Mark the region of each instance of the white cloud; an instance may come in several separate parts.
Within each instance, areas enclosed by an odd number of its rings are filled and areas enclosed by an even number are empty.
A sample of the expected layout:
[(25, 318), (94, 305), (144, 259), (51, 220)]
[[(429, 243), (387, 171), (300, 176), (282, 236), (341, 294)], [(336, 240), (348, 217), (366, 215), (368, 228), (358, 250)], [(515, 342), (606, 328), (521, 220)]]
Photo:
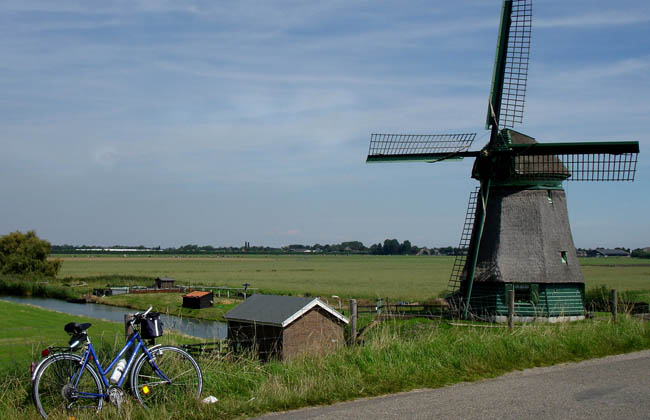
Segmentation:
[(538, 20), (534, 20), (533, 25), (534, 29), (541, 28), (545, 29), (552, 28), (577, 28), (597, 26), (616, 26), (640, 24), (650, 22), (650, 16), (646, 11), (637, 12), (630, 10), (625, 12), (615, 11), (608, 11), (579, 15), (555, 17), (543, 18)]
[(97, 164), (104, 166), (113, 166), (117, 162), (118, 158), (118, 153), (115, 148), (108, 146), (110, 147), (103, 147), (94, 151), (93, 154), (93, 161)]

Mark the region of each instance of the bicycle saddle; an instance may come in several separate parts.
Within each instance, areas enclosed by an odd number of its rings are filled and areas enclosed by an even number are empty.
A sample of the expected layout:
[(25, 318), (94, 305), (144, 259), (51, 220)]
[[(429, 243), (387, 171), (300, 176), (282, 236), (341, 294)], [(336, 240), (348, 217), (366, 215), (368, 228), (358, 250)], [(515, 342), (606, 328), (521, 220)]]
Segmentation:
[(79, 334), (83, 332), (89, 328), (92, 324), (90, 323), (83, 323), (79, 324), (79, 323), (70, 322), (64, 326), (64, 329), (68, 334), (73, 335)]

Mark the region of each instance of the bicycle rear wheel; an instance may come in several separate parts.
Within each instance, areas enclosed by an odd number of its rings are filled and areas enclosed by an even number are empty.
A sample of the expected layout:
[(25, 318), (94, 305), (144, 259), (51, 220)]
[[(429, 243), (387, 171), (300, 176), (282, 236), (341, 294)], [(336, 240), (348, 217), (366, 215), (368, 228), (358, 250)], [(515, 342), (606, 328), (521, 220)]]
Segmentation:
[[(149, 408), (155, 405), (177, 402), (190, 398), (199, 398), (202, 390), (202, 373), (196, 361), (186, 352), (180, 348), (169, 346), (161, 346), (149, 350), (154, 357), (151, 362), (145, 354), (140, 357), (134, 366), (131, 376), (132, 389), (139, 402), (145, 407)], [(157, 371), (156, 366), (169, 381), (165, 380)]]
[(47, 419), (49, 415), (60, 413), (66, 413), (73, 416), (80, 412), (97, 411), (101, 409), (103, 401), (101, 397), (88, 398), (80, 397), (78, 393), (103, 394), (103, 386), (98, 374), (92, 366), (86, 365), (75, 388), (72, 383), (72, 377), (78, 373), (82, 362), (81, 356), (65, 353), (50, 356), (39, 368), (32, 385), (34, 403), (40, 415)]

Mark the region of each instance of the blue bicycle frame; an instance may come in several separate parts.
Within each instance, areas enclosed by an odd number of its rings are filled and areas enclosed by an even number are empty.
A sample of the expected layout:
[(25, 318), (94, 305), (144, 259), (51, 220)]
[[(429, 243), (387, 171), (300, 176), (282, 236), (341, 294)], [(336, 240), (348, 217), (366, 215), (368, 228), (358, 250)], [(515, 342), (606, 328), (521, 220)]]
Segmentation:
[[(121, 388), (129, 371), (137, 356), (140, 349), (142, 349), (152, 366), (157, 375), (165, 381), (171, 382), (163, 372), (158, 367), (155, 362), (155, 357), (147, 349), (139, 333), (136, 331), (131, 336), (125, 345), (117, 355), (107, 367), (103, 369), (98, 359), (93, 346), (89, 338), (86, 338), (88, 349), (84, 352), (80, 369), (71, 379), (75, 390), (78, 385), (80, 379), (89, 360), (93, 360), (102, 380), (104, 385), (104, 389), (108, 389), (111, 386), (106, 375), (110, 372), (130, 347), (135, 346), (120, 379), (116, 385), (117, 387)], [(74, 395), (81, 398), (107, 398), (108, 394), (100, 394), (84, 392), (78, 392)]]

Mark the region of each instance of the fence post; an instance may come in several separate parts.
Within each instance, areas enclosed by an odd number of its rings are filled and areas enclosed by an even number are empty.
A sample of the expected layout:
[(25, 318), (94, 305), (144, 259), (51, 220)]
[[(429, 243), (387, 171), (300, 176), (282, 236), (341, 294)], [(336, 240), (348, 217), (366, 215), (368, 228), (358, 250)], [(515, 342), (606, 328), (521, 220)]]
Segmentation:
[(125, 341), (127, 341), (134, 332), (133, 328), (130, 324), (130, 322), (133, 318), (133, 314), (127, 314), (129, 313), (125, 314), (124, 315), (125, 337)]
[[(134, 330), (130, 323), (130, 321), (134, 318), (133, 314), (128, 313), (124, 315), (125, 337), (125, 342), (128, 342), (129, 339), (134, 332)], [(130, 360), (131, 354), (133, 349), (132, 348), (126, 351), (123, 357), (127, 360)]]
[(350, 299), (349, 303), (350, 305), (350, 344), (355, 344), (357, 336), (357, 318), (358, 314), (357, 309), (357, 303), (356, 299)]
[(615, 322), (617, 319), (617, 290), (612, 288), (611, 293), (611, 305), (612, 317)]
[(508, 291), (508, 328), (512, 329), (513, 328), (513, 324), (515, 297), (515, 293), (514, 289)]

